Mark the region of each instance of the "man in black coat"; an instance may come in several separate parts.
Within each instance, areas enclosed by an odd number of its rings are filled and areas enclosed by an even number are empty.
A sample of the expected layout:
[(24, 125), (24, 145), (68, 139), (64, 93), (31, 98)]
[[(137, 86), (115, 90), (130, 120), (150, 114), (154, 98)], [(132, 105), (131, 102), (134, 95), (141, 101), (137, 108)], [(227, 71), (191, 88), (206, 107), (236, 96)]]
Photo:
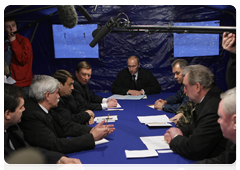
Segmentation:
[(57, 113), (51, 109), (57, 107), (59, 98), (59, 92), (60, 84), (58, 80), (50, 76), (44, 75), (35, 75), (29, 91), (29, 96), (31, 99), (25, 106), (26, 110), (23, 112), (22, 121), (20, 125), (24, 133), (24, 137), (29, 144), (33, 146), (41, 147), (49, 150), (56, 151), (63, 153), (70, 153), (95, 148), (95, 142), (102, 139), (115, 130), (112, 125), (102, 126), (106, 122), (104, 121), (92, 128), (86, 125), (81, 125), (74, 122), (65, 120)]
[[(39, 162), (52, 163), (50, 164), (56, 163), (60, 161), (62, 163), (81, 163), (79, 159), (74, 159), (66, 157), (64, 154), (58, 152), (50, 151), (47, 150), (42, 148), (34, 148), (29, 145), (24, 139), (23, 137), (23, 133), (20, 129), (17, 124), (21, 121), (22, 112), (25, 110), (24, 105), (24, 101), (22, 89), (20, 89), (20, 87), (12, 85), (6, 84), (4, 86), (4, 159), (12, 157), (13, 159), (13, 155), (22, 150), (25, 149), (25, 153), (33, 154), (34, 159), (33, 157), (31, 160), (27, 160), (23, 158), (22, 161), (29, 163)], [(28, 152), (29, 147), (31, 150), (32, 148), (32, 152)], [(16, 160), (13, 162), (24, 163)]]
[(143, 68), (140, 68), (140, 65), (139, 58), (135, 56), (130, 56), (127, 61), (128, 67), (127, 69), (124, 69), (119, 72), (111, 87), (112, 94), (116, 94), (127, 95), (127, 94), (135, 96), (138, 95), (142, 95), (147, 94), (147, 95), (160, 93), (161, 91), (161, 87), (158, 81), (154, 76), (151, 71)]
[(205, 159), (196, 163), (201, 164), (231, 164), (235, 162), (236, 160), (236, 88), (233, 88), (220, 95), (222, 99), (219, 105), (218, 112), (219, 117), (218, 122), (220, 125), (222, 130), (223, 136), (229, 140), (226, 146), (226, 151), (225, 151), (220, 155), (214, 158), (209, 159)]
[(93, 124), (94, 122), (94, 113), (90, 110), (88, 110), (84, 108), (77, 103), (72, 95), (72, 90), (74, 89), (73, 82), (74, 84), (73, 76), (71, 73), (65, 70), (56, 70), (58, 71), (54, 72), (53, 77), (57, 79), (60, 83), (60, 88), (59, 92), (60, 96), (59, 100), (58, 105), (55, 109), (54, 107), (53, 110), (63, 117), (66, 121), (67, 120), (82, 124)]
[(192, 65), (184, 68), (183, 72), (184, 78), (183, 82), (184, 86), (184, 92), (188, 94), (189, 100), (197, 104), (195, 110), (193, 113), (193, 125), (187, 125), (183, 127), (179, 128), (172, 128), (168, 129), (164, 136), (165, 140), (169, 143), (171, 149), (176, 152), (185, 157), (192, 160), (198, 160), (215, 157), (225, 150), (226, 140), (223, 136), (219, 124), (217, 123), (218, 117), (217, 111), (220, 100), (221, 89), (216, 86), (214, 82), (214, 76), (210, 70), (204, 66), (200, 65)]
[(229, 89), (236, 87), (236, 35), (231, 33), (229, 34), (228, 35), (225, 31), (223, 34), (222, 46), (223, 48), (224, 49), (230, 52), (230, 56), (227, 67), (226, 77), (226, 81)]
[(117, 100), (112, 98), (111, 99), (107, 99), (100, 96), (96, 95), (90, 91), (88, 84), (89, 81), (91, 77), (92, 72), (92, 68), (89, 63), (85, 62), (87, 61), (83, 61), (79, 63), (78, 64), (75, 71), (74, 88), (72, 94), (77, 102), (82, 106), (87, 109), (92, 110), (100, 110), (115, 107), (117, 106)]

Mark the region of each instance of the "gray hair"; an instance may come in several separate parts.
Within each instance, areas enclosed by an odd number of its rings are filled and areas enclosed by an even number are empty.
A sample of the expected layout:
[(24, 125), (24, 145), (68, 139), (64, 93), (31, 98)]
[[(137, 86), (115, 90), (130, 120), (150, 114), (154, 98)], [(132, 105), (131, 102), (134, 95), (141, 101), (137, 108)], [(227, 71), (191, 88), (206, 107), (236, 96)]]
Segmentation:
[(231, 89), (230, 89), (220, 95), (221, 98), (223, 103), (223, 109), (225, 112), (227, 116), (231, 116), (236, 113), (236, 87)]
[(54, 93), (58, 87), (59, 88), (60, 88), (60, 84), (58, 80), (50, 76), (44, 75), (35, 75), (33, 79), (32, 84), (30, 86), (29, 93), (29, 97), (34, 99), (38, 102), (41, 102), (45, 100), (45, 95), (47, 92), (52, 93)]
[(215, 77), (213, 73), (206, 67), (202, 65), (190, 65), (185, 67), (182, 72), (183, 76), (185, 76), (188, 72), (188, 81), (190, 85), (194, 85), (194, 84), (198, 83), (204, 88), (202, 89), (207, 89), (211, 88), (215, 81), (214, 82)]
[(175, 67), (176, 64), (179, 64), (180, 68), (183, 69), (190, 64), (184, 59), (176, 59), (171, 65), (172, 68)]

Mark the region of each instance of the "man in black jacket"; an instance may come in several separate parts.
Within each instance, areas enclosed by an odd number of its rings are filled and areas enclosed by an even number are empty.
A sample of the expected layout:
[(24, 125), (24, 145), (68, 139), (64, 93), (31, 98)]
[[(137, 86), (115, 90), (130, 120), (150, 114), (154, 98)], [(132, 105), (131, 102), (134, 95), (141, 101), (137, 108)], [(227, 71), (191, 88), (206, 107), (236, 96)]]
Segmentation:
[(104, 126), (105, 121), (103, 121), (94, 127), (93, 128), (86, 125), (81, 125), (74, 122), (63, 119), (59, 114), (51, 109), (57, 107), (59, 98), (59, 92), (60, 84), (58, 80), (50, 76), (44, 75), (35, 75), (29, 91), (29, 97), (32, 99), (24, 105), (26, 109), (23, 113), (22, 120), (20, 126), (24, 133), (24, 137), (29, 144), (33, 146), (41, 147), (49, 150), (56, 151), (63, 153), (70, 153), (95, 148), (95, 142), (102, 139), (114, 131), (114, 125), (110, 125)]
[(229, 90), (224, 93), (220, 94), (222, 99), (219, 105), (218, 112), (219, 117), (218, 122), (220, 125), (222, 130), (223, 136), (229, 140), (226, 147), (226, 151), (225, 151), (220, 155), (214, 158), (209, 159), (205, 159), (196, 163), (201, 164), (231, 164), (235, 162), (236, 160), (236, 87), (234, 88)]
[(147, 95), (160, 93), (161, 91), (161, 87), (158, 81), (154, 76), (151, 71), (143, 68), (140, 68), (140, 65), (139, 58), (135, 56), (130, 56), (127, 61), (128, 68), (121, 70), (118, 74), (111, 87), (112, 93), (115, 94), (128, 95), (126, 94), (132, 95), (134, 96), (147, 94)]
[(60, 83), (60, 87), (59, 92), (60, 96), (59, 100), (58, 105), (57, 107), (53, 109), (55, 111), (67, 120), (82, 124), (93, 124), (94, 122), (94, 113), (90, 110), (88, 110), (82, 107), (77, 103), (72, 95), (72, 90), (74, 89), (73, 82), (74, 84), (73, 76), (71, 73), (65, 70), (56, 70), (58, 71), (54, 72), (53, 77), (57, 79)]
[(88, 83), (91, 77), (92, 72), (92, 68), (89, 63), (85, 62), (87, 61), (83, 61), (79, 63), (78, 64), (75, 70), (74, 89), (72, 93), (72, 94), (77, 102), (82, 106), (87, 109), (92, 110), (100, 110), (115, 107), (117, 106), (117, 100), (112, 98), (111, 99), (107, 99), (100, 96), (96, 95), (91, 92), (89, 88)]
[(221, 89), (216, 86), (214, 82), (214, 76), (210, 70), (204, 66), (200, 65), (191, 65), (193, 66), (188, 66), (183, 69), (184, 81), (183, 79), (184, 88), (184, 92), (188, 94), (189, 100), (197, 104), (195, 109), (193, 112), (193, 124), (189, 125), (179, 128), (171, 128), (167, 130), (164, 136), (165, 140), (169, 143), (171, 149), (176, 152), (185, 157), (192, 160), (198, 160), (215, 157), (225, 150), (226, 140), (223, 136), (219, 124), (217, 123), (218, 117), (217, 111), (220, 100)]
[(23, 133), (20, 129), (17, 124), (21, 121), (22, 112), (25, 110), (24, 105), (24, 96), (21, 88), (17, 86), (6, 84), (4, 84), (4, 157), (5, 159), (11, 156), (17, 152), (18, 151), (23, 149), (30, 148), (35, 150), (32, 154), (39, 154), (40, 156), (38, 160), (25, 160), (25, 162), (29, 162), (29, 163), (41, 160), (41, 156), (42, 154), (45, 160), (42, 162), (51, 163), (51, 164), (59, 162), (63, 163), (81, 163), (79, 159), (74, 159), (66, 157), (64, 154), (58, 152), (50, 151), (40, 148), (32, 148), (25, 140), (24, 142)]

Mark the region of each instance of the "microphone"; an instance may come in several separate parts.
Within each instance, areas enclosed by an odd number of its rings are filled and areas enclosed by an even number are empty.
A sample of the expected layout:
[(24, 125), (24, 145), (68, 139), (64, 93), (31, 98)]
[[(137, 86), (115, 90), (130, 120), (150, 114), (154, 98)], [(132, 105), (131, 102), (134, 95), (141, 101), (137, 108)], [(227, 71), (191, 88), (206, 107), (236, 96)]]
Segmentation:
[(44, 168), (45, 164), (45, 160), (42, 154), (39, 152), (35, 150), (29, 148), (25, 149), (20, 149), (16, 151), (5, 160), (4, 165), (4, 170), (11, 170), (15, 169), (20, 170), (40, 170)]
[(78, 11), (80, 11), (87, 20), (89, 21), (93, 18), (91, 16), (84, 7), (80, 5), (76, 5)]
[(59, 18), (64, 27), (68, 28), (72, 28), (75, 27), (78, 22), (78, 16), (76, 11), (74, 5), (59, 5), (57, 6), (59, 17)]
[(108, 33), (113, 29), (116, 24), (116, 22), (119, 17), (122, 13), (120, 13), (113, 19), (114, 18), (110, 18), (110, 20), (100, 29), (101, 30), (97, 29), (98, 30), (100, 31), (97, 32), (97, 34), (95, 30), (94, 34), (95, 36), (93, 40), (91, 41), (90, 46), (93, 47)]

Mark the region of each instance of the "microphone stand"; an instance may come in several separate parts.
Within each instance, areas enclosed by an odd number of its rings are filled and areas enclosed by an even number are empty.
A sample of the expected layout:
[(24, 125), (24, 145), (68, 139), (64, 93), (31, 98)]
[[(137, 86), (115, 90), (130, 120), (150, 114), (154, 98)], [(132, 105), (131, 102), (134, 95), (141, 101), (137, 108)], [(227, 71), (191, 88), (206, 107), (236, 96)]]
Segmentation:
[(212, 34), (222, 34), (223, 32), (227, 32), (236, 34), (236, 27), (224, 26), (169, 26), (151, 25), (128, 25), (124, 27), (117, 27), (117, 30), (113, 30), (111, 31), (112, 33), (121, 32), (146, 32), (150, 34), (153, 33), (193, 33)]

